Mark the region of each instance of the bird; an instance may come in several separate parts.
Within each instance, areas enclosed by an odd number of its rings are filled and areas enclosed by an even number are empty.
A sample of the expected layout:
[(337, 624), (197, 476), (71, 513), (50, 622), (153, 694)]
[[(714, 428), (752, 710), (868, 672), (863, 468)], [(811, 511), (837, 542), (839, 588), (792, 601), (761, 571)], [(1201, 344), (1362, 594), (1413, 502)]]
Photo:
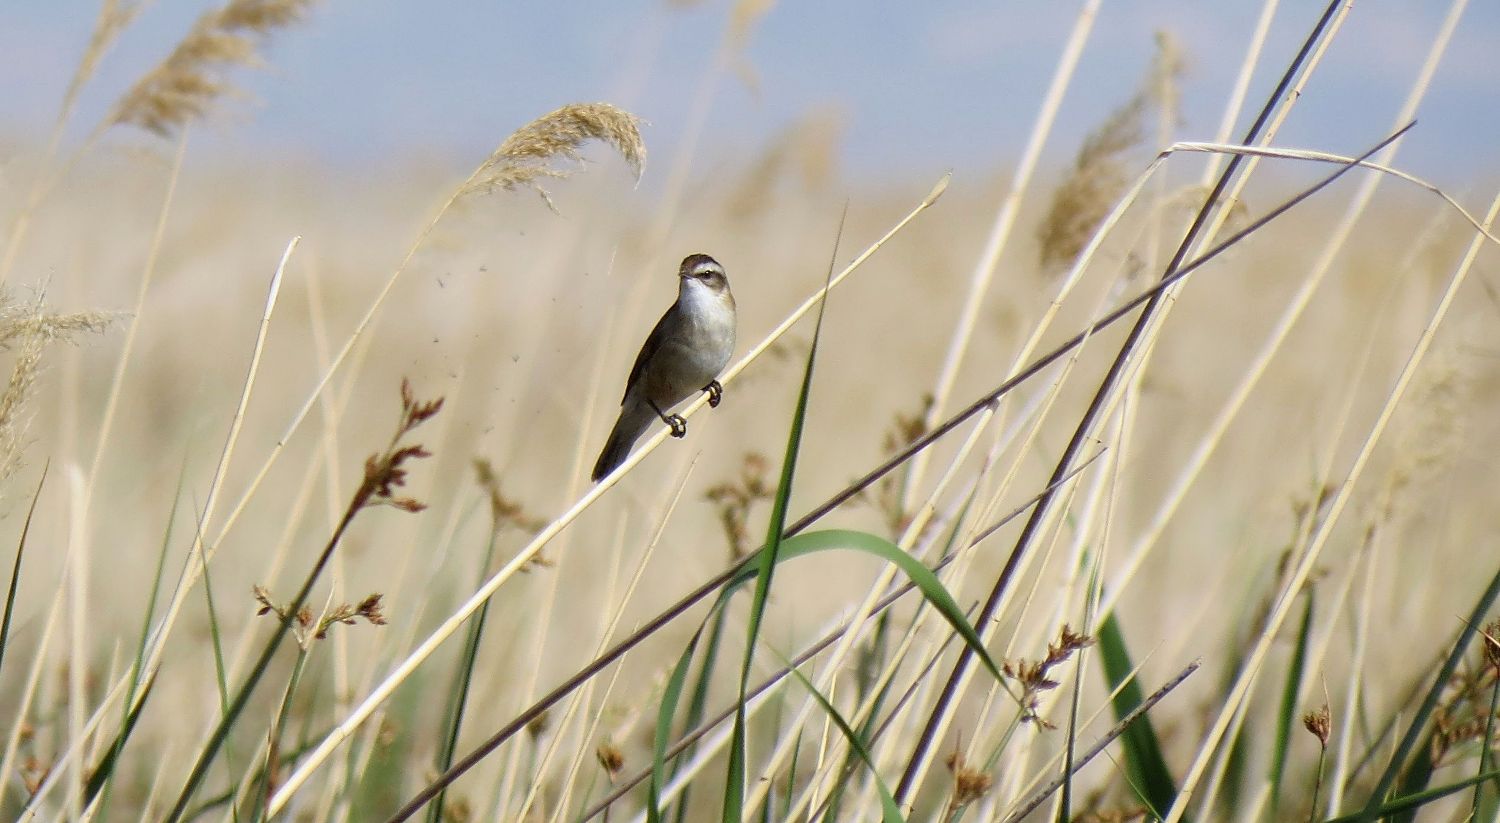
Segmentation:
[(728, 364), (734, 350), (736, 331), (736, 305), (723, 267), (712, 256), (699, 253), (685, 257), (678, 270), (679, 284), (677, 299), (656, 324), (641, 349), (627, 379), (620, 414), (593, 469), (592, 480), (598, 482), (624, 462), (636, 441), (659, 419), (670, 427), (672, 436), (679, 438), (686, 436), (686, 420), (669, 410), (699, 390), (707, 393), (710, 407), (718, 407), (723, 391), (717, 378)]

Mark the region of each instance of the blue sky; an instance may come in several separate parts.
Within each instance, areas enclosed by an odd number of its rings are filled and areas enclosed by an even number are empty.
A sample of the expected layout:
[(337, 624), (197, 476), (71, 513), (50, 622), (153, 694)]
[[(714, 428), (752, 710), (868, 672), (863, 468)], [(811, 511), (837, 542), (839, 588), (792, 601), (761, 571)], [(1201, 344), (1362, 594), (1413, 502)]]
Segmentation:
[[(686, 8), (659, 0), (600, 3), (400, 2), (393, 0), (326, 0), (305, 23), (281, 34), (267, 47), (268, 69), (234, 75), (250, 97), (227, 104), (195, 137), (194, 155), (228, 156), (253, 165), (289, 156), (349, 169), (419, 158), (472, 166), (514, 127), (567, 101), (614, 101), (651, 121), (645, 136), (656, 160), (669, 159), (683, 132), (701, 76), (712, 67), (731, 3), (706, 1)], [(840, 161), (855, 179), (927, 179), (946, 168), (978, 174), (1005, 169), (1018, 156), (1077, 10), (1075, 2), (825, 2), (776, 4), (754, 32), (744, 53), (754, 86), (731, 72), (719, 82), (703, 144), (708, 154), (726, 156), (757, 147), (797, 118), (822, 107), (840, 111), (847, 123)], [(1153, 31), (1167, 28), (1184, 44), (1189, 61), (1181, 139), (1209, 139), (1260, 7), (1259, 2), (1106, 2), (1060, 117), (1054, 162), (1063, 162), (1084, 132), (1133, 91), (1153, 51)], [(1281, 143), (1351, 152), (1372, 143), (1389, 127), (1445, 14), (1445, 2), (1360, 1), (1282, 136)], [(1402, 157), (1402, 166), (1458, 189), (1500, 166), (1500, 4), (1483, 0), (1470, 6)], [(0, 7), (0, 133), (13, 137), (42, 135), (88, 37), (97, 4), (64, 0), (11, 0)], [(76, 131), (83, 132), (130, 82), (169, 49), (206, 5), (182, 0), (155, 0), (106, 60), (84, 97)], [(1320, 12), (1323, 3), (1283, 2), (1251, 100), (1261, 99)]]

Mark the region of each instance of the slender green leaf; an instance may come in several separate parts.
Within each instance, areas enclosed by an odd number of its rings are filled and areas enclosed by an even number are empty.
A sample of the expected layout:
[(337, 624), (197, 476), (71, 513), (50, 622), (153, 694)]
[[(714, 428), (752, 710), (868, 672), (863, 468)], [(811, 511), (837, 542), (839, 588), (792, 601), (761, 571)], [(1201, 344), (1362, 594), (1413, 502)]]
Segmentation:
[(1390, 761), (1367, 799), (1363, 820), (1372, 820), (1375, 812), (1398, 777), (1436, 707), (1442, 691), (1448, 684), (1475, 633), (1500, 595), (1500, 571), (1496, 572), (1465, 621), (1449, 654), (1437, 673), (1415, 715), (1411, 720)]
[[(143, 685), (141, 681), (150, 631), (159, 597), (174, 525), (176, 521), (186, 477), (188, 460), (185, 454), (180, 468), (177, 482), (158, 552), (158, 558), (145, 613), (142, 620), (131, 676), (127, 685), (120, 730), (108, 748), (105, 758), (111, 765), (106, 769), (102, 763), (94, 772), (104, 776), (103, 793), (95, 819), (107, 821), (111, 787), (113, 784), (113, 764), (118, 762), (119, 755), (128, 740), (128, 735), (135, 726), (131, 716), (138, 713), (136, 694)], [(86, 799), (92, 802), (93, 796), (91, 792)]]
[[(112, 775), (122, 747), (112, 746), (106, 752), (102, 760), (90, 773), (86, 782), (86, 799), (91, 800), (101, 789), (105, 783)], [(151, 695), (156, 678), (154, 674), (144, 685), (140, 700), (133, 711), (128, 714), (119, 739), (123, 741), (128, 738), (135, 726)]]
[[(795, 785), (804, 730), (799, 728), (797, 734), (797, 738), (792, 748), (791, 759), (787, 772), (784, 801), (780, 813), (780, 820), (791, 820), (791, 805), (795, 796)], [(773, 805), (769, 802), (764, 805), (764, 812), (768, 819)]]
[[(1435, 728), (1426, 733), (1411, 762), (1401, 776), (1393, 793), (1398, 797), (1407, 797), (1416, 796), (1427, 789), (1436, 767), (1432, 757), (1434, 737), (1436, 733)], [(1415, 808), (1397, 812), (1391, 815), (1390, 820), (1394, 823), (1415, 823)]]
[(0, 618), (0, 669), (3, 669), (3, 661), (12, 620), (25, 546), (32, 520), (50, 465), (50, 461), (44, 467), (26, 517), (18, 542), (17, 549), (2, 618)]
[[(1172, 806), (1177, 794), (1174, 782), (1164, 759), (1159, 741), (1149, 716), (1143, 716), (1127, 728), (1121, 736), (1124, 751), (1127, 780), (1141, 793), (1141, 800), (1159, 815)], [(1103, 623), (1099, 632), (1099, 653), (1108, 686), (1112, 691), (1118, 689), (1113, 700), (1113, 709), (1117, 721), (1124, 719), (1142, 703), (1144, 695), (1137, 681), (1126, 682), (1135, 669), (1116, 616), (1112, 613)]]
[[(875, 685), (877, 675), (886, 662), (889, 630), (891, 621), (890, 614), (887, 610), (878, 617), (875, 632), (870, 642), (862, 651), (860, 662), (856, 670), (857, 705), (864, 705), (868, 700), (870, 708), (865, 720), (858, 732), (863, 740), (870, 740), (876, 729), (887, 698), (893, 685), (893, 679), (887, 679), (872, 696), (871, 691)], [(836, 783), (825, 802), (826, 809), (821, 818), (826, 823), (839, 820), (843, 798), (848, 786), (848, 779), (857, 764), (857, 755), (852, 749), (846, 752), (839, 770)]]
[[(702, 723), (706, 709), (713, 673), (716, 667), (728, 614), (725, 609), (717, 609), (713, 614), (711, 628), (694, 683), (684, 724), (685, 728), (692, 729)], [(689, 823), (687, 817), (691, 784), (682, 789), (677, 804), (676, 823)], [(696, 744), (684, 750), (681, 757), (675, 758), (670, 776), (675, 777), (682, 763), (689, 759), (697, 748)]]
[(904, 818), (888, 787), (877, 771), (874, 761), (864, 740), (837, 710), (796, 667), (783, 658), (782, 662), (816, 701), (845, 737), (851, 749), (865, 765), (872, 776), (881, 801), (882, 811), (882, 820), (886, 823), (904, 823)]
[[(761, 626), (786, 526), (787, 514), (806, 417), (814, 369), (833, 271), (833, 259), (829, 266), (788, 437), (781, 472), (767, 525), (767, 536), (756, 566), (756, 583), (746, 631), (746, 640), (739, 685), (723, 803), (723, 820), (727, 823), (738, 823), (742, 820), (746, 773), (746, 711), (747, 693)], [(842, 232), (842, 218), (838, 232)], [(836, 257), (837, 241), (833, 249)]]
[(1310, 587), (1305, 590), (1305, 605), (1291, 661), (1289, 662), (1277, 720), (1275, 743), (1272, 750), (1272, 762), (1270, 768), (1270, 820), (1277, 820), (1286, 760), (1293, 726), (1298, 716), (1298, 696), (1301, 690), (1309, 641), (1315, 606), (1314, 590)]
[[(648, 786), (648, 800), (646, 808), (648, 823), (661, 823), (661, 798), (667, 743), (671, 733), (672, 721), (677, 708), (695, 650), (702, 636), (705, 623), (695, 632), (681, 656), (666, 684), (658, 711), (653, 747), (653, 763)], [(726, 600), (726, 596), (722, 595), (712, 608), (718, 609)]]
[[(855, 549), (895, 564), (918, 589), (929, 604), (934, 607), (960, 636), (997, 680), (1002, 678), (999, 668), (984, 646), (977, 633), (944, 585), (926, 565), (885, 538), (871, 533), (844, 529), (831, 529), (814, 532), (805, 532), (783, 540), (780, 551), (781, 559), (785, 560), (831, 549)], [(747, 570), (725, 585), (732, 588), (748, 580), (755, 573)]]
[(1417, 794), (1399, 797), (1383, 804), (1354, 813), (1324, 820), (1323, 823), (1359, 823), (1359, 821), (1381, 819), (1417, 809), (1442, 798), (1483, 782), (1500, 778), (1500, 769), (1470, 777), (1455, 783), (1421, 792)]
[[(927, 603), (937, 609), (964, 640), (974, 648), (985, 665), (998, 675), (998, 671), (968, 620), (936, 575), (919, 561), (883, 537), (863, 532), (837, 529), (802, 533), (782, 541), (778, 563), (825, 551), (837, 549), (854, 549), (893, 563), (916, 585)], [(704, 622), (694, 634), (667, 683), (658, 709), (652, 773), (648, 788), (647, 812), (650, 823), (661, 821), (660, 793), (666, 772), (665, 754), (674, 718), (695, 652), (705, 630), (740, 586), (755, 578), (755, 572), (746, 570), (725, 584)]]
[[(1482, 782), (1476, 785), (1470, 816), (1472, 821), (1494, 821), (1500, 811), (1500, 803), (1494, 786)], [(1491, 697), (1484, 735), (1480, 742), (1480, 758), (1477, 773), (1482, 774), (1488, 770), (1494, 731), (1496, 711), (1500, 708), (1500, 678), (1491, 689)]]
[[(443, 732), (443, 744), (435, 762), (436, 771), (440, 774), (446, 771), (452, 764), (466, 709), (467, 700), (471, 687), (473, 673), (491, 602), (486, 600), (468, 626), (464, 648), (449, 691), (449, 707), (444, 716), (446, 727)], [(478, 571), (479, 584), (482, 585), (487, 576), (498, 539), (498, 527), (493, 527), (490, 533), (483, 561)], [(442, 789), (428, 806), (427, 823), (440, 823), (446, 790)]]
[(203, 567), (203, 587), (206, 603), (209, 627), (221, 716), (227, 714), (229, 701), (226, 670), (223, 653), (222, 638), (213, 595), (209, 566), (205, 563)]

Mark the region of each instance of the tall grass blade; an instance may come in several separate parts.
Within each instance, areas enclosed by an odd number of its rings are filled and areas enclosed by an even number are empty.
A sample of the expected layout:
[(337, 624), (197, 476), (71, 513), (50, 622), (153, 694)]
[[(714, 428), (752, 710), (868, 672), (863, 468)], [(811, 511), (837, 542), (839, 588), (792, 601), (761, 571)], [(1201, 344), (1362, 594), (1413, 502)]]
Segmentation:
[(885, 781), (880, 777), (873, 759), (864, 740), (859, 733), (854, 730), (842, 715), (798, 668), (789, 664), (791, 663), (782, 657), (783, 664), (788, 666), (790, 672), (804, 687), (843, 734), (851, 749), (869, 771), (874, 781), (881, 802), (883, 823), (904, 823), (904, 819)]
[(0, 620), (0, 671), (3, 671), (3, 661), (12, 620), (25, 546), (34, 514), (50, 465), (50, 461), (44, 467), (26, 517), (19, 539), (6, 599), (3, 616)]
[(1368, 821), (1375, 819), (1385, 797), (1398, 777), (1436, 707), (1443, 690), (1449, 683), (1470, 642), (1500, 594), (1500, 571), (1496, 572), (1471, 611), (1450, 652), (1437, 673), (1415, 715), (1411, 720), (1385, 770), (1370, 793), (1364, 811), (1353, 819)]
[[(783, 561), (831, 549), (853, 549), (872, 555), (897, 566), (918, 589), (927, 603), (934, 607), (997, 680), (1003, 680), (999, 667), (988, 653), (977, 632), (955, 600), (933, 571), (916, 558), (885, 538), (872, 533), (843, 529), (831, 529), (797, 535), (783, 540), (781, 551)], [(746, 570), (729, 585), (735, 586), (748, 580), (753, 573)]]
[[(663, 695), (658, 708), (653, 747), (653, 764), (648, 785), (648, 796), (646, 810), (648, 823), (662, 823), (662, 814), (660, 798), (665, 770), (666, 751), (673, 721), (694, 653), (702, 636), (706, 621), (693, 635), (674, 668), (663, 690)], [(717, 610), (722, 606), (726, 598), (722, 596), (713, 606)]]
[(1402, 813), (1412, 811), (1442, 798), (1483, 782), (1500, 778), (1500, 770), (1494, 770), (1461, 780), (1458, 782), (1416, 794), (1402, 796), (1353, 814), (1326, 819), (1322, 823), (1358, 823), (1362, 821), (1389, 818)]
[[(766, 605), (786, 528), (787, 512), (807, 410), (816, 359), (834, 268), (834, 259), (830, 259), (828, 270), (788, 437), (782, 468), (768, 520), (766, 540), (756, 562), (756, 584), (749, 616), (729, 758), (723, 806), (723, 820), (727, 823), (739, 823), (743, 817), (746, 762), (746, 703), (752, 667)], [(846, 204), (836, 237), (832, 258), (837, 256), (837, 240), (841, 236), (848, 209)]]
[[(1129, 783), (1141, 793), (1141, 800), (1158, 816), (1172, 806), (1177, 794), (1175, 783), (1167, 767), (1157, 735), (1149, 717), (1143, 716), (1122, 731), (1121, 739), (1125, 755), (1125, 769)], [(1116, 615), (1111, 614), (1103, 623), (1099, 631), (1099, 652), (1106, 681), (1110, 691), (1118, 690), (1113, 700), (1114, 713), (1118, 721), (1123, 721), (1142, 705), (1145, 697), (1137, 680), (1129, 679), (1135, 667), (1128, 650)]]
[[(461, 657), (449, 693), (450, 697), (448, 710), (444, 715), (446, 728), (442, 732), (443, 745), (435, 762), (436, 771), (441, 774), (452, 765), (471, 687), (473, 673), (491, 602), (487, 600), (470, 623)], [(490, 569), (498, 537), (498, 527), (491, 530), (483, 560), (478, 573), (478, 585), (482, 585)], [(446, 791), (439, 792), (428, 807), (427, 819), (429, 823), (440, 823)]]
[(1298, 716), (1297, 700), (1302, 684), (1315, 607), (1314, 590), (1310, 587), (1305, 590), (1306, 601), (1292, 657), (1289, 663), (1277, 719), (1276, 734), (1270, 770), (1270, 820), (1277, 820), (1284, 772), (1293, 726)]
[(211, 583), (209, 567), (205, 564), (203, 568), (203, 584), (209, 627), (221, 716), (227, 713), (229, 700), (226, 669), (223, 656), (222, 639)]
[[(1414, 796), (1426, 790), (1430, 782), (1436, 766), (1433, 759), (1434, 741), (1437, 731), (1435, 727), (1425, 734), (1412, 761), (1403, 773), (1394, 792), (1397, 797), (1407, 797)], [(1415, 823), (1415, 809), (1401, 811), (1390, 816), (1391, 823)]]
[[(870, 740), (878, 727), (881, 714), (894, 683), (894, 678), (888, 679), (872, 697), (870, 691), (874, 684), (874, 676), (877, 669), (885, 665), (890, 621), (889, 612), (882, 612), (877, 621), (875, 633), (857, 671), (859, 704), (870, 703), (870, 711), (859, 731), (862, 740)], [(837, 782), (825, 801), (826, 809), (821, 818), (824, 823), (831, 823), (840, 819), (843, 799), (849, 784), (849, 778), (857, 764), (857, 754), (851, 750), (845, 754), (844, 760), (839, 769)]]
[[(934, 607), (975, 652), (985, 666), (999, 678), (999, 669), (985, 650), (973, 626), (936, 575), (918, 560), (881, 536), (852, 530), (826, 530), (801, 534), (783, 539), (778, 563), (821, 552), (836, 549), (855, 549), (893, 563), (905, 574), (922, 595), (926, 603)], [(694, 633), (668, 679), (658, 708), (651, 775), (648, 785), (647, 817), (649, 823), (661, 823), (660, 794), (666, 772), (666, 752), (675, 714), (685, 687), (692, 660), (704, 633), (739, 587), (757, 577), (755, 570), (745, 569), (730, 579), (711, 608), (710, 613)], [(740, 701), (736, 711), (743, 710), (745, 701)]]
[[(141, 685), (142, 668), (145, 662), (146, 648), (160, 593), (163, 575), (186, 476), (187, 460), (185, 454), (158, 552), (158, 559), (136, 648), (132, 675), (127, 686), (120, 731), (110, 745), (105, 759), (115, 763), (128, 740), (129, 732), (135, 727), (130, 715), (139, 713), (139, 709), (132, 709), (136, 704), (136, 694)], [(104, 775), (103, 794), (96, 819), (108, 820), (110, 789), (113, 784), (113, 768), (104, 768), (102, 764), (94, 773)], [(85, 802), (93, 800), (90, 793)]]
[(144, 685), (141, 695), (141, 699), (127, 716), (119, 737), (121, 745), (110, 747), (98, 765), (90, 773), (85, 784), (85, 805), (95, 797), (112, 777), (125, 741), (134, 729), (151, 695), (157, 674), (153, 674)]
[[(1480, 783), (1475, 786), (1470, 818), (1474, 821), (1494, 821), (1500, 813), (1500, 801), (1493, 785)], [(1493, 739), (1496, 713), (1500, 706), (1500, 679), (1497, 679), (1491, 690), (1491, 698), (1483, 737), (1480, 741), (1480, 758), (1477, 771), (1480, 775), (1486, 772), (1491, 761), (1491, 747)]]
[[(703, 722), (713, 672), (716, 666), (728, 612), (720, 608), (714, 613), (707, 643), (694, 684), (684, 725), (688, 729), (695, 728)], [(692, 786), (682, 788), (677, 805), (676, 823), (690, 823), (687, 819), (688, 802)], [(684, 758), (674, 760), (671, 776), (675, 777)], [(685, 750), (683, 754), (690, 758), (695, 749), (696, 744)]]

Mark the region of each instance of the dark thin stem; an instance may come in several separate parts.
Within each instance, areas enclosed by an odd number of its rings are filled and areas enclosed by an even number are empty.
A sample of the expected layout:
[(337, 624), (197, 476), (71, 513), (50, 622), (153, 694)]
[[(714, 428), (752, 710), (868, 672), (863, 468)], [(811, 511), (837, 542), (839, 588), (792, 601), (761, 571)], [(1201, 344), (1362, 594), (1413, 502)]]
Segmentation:
[[(1088, 438), (1120, 379), (1124, 375), (1163, 302), (1163, 296), (1159, 291), (1148, 300), (1102, 381), (1055, 467), (1053, 479), (1066, 474)], [(972, 651), (966, 647), (959, 651), (954, 667), (934, 706), (913, 750), (894, 795), (899, 805), (911, 795), (931, 749), (973, 661)], [(1032, 512), (980, 613), (977, 625), (986, 626), (993, 620), (1022, 559), (1038, 534), (1050, 510), (1055, 495), (1047, 494)], [(1259, 138), (1274, 111), (1291, 86), (1342, 0), (1332, 0), (1321, 19), (1289, 66), (1241, 142), (1252, 146)], [(1234, 155), (1230, 159), (1173, 255), (1162, 277), (1163, 282), (1181, 266), (1243, 161), (1243, 155)], [(1315, 189), (1348, 171), (1351, 166), (1345, 165)]]
[(1323, 780), (1327, 750), (1326, 744), (1321, 744), (1311, 804), (1309, 812), (1308, 823), (1315, 823), (1318, 818), (1317, 808)]

